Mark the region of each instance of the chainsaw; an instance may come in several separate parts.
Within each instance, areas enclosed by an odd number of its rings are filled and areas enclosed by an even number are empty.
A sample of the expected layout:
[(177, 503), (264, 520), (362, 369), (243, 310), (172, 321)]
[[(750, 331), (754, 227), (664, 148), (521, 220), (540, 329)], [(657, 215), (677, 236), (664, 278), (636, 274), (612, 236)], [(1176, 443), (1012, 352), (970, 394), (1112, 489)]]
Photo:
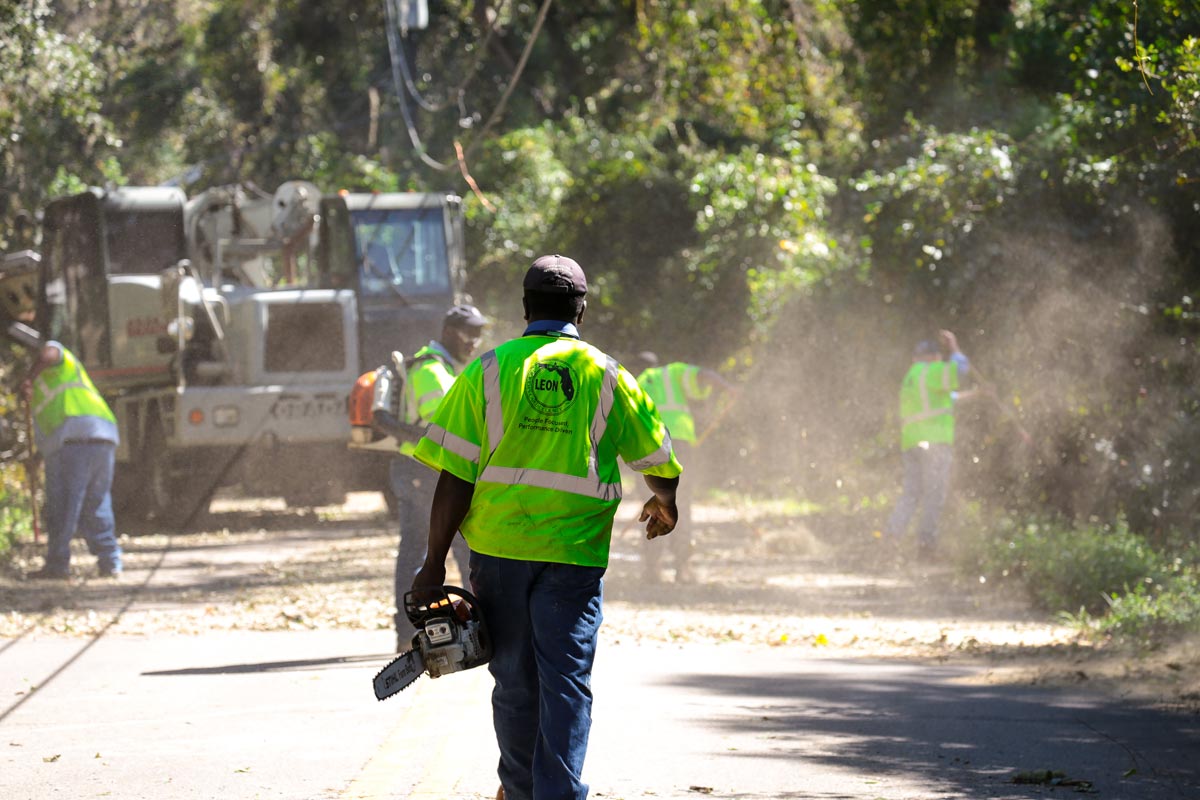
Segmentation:
[(416, 629), (410, 650), (392, 661), (374, 677), (373, 684), (376, 699), (383, 700), (406, 688), (424, 673), (433, 678), (483, 665), (491, 659), (492, 647), (483, 615), (476, 597), (459, 587), (445, 586), (439, 589), (408, 592), (404, 599), (405, 613)]

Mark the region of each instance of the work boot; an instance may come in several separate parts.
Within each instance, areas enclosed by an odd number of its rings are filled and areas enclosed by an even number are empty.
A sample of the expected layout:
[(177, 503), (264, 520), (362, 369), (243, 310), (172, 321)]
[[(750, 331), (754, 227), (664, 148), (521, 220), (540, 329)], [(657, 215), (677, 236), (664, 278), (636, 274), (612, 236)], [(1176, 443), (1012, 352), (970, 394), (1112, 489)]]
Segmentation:
[(935, 542), (923, 541), (918, 544), (916, 560), (919, 565), (934, 565), (942, 562), (942, 555)]
[(53, 568), (47, 565), (34, 572), (26, 574), (26, 578), (32, 580), (61, 580), (68, 579), (70, 575), (68, 568)]
[(108, 578), (119, 579), (123, 571), (121, 566), (115, 565), (101, 565), (99, 568), (99, 577), (104, 578)]

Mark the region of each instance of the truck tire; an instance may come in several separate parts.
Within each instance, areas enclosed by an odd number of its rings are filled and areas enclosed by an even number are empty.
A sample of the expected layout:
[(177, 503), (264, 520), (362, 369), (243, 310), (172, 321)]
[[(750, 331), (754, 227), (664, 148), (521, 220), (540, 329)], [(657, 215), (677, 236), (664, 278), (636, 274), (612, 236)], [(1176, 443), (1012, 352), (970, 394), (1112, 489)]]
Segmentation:
[(111, 496), (114, 512), (118, 519), (118, 523), (145, 519), (143, 477), (138, 469), (119, 461), (115, 466), (113, 482), (111, 488)]
[(177, 529), (191, 526), (198, 518), (207, 512), (209, 503), (216, 487), (210, 470), (187, 464), (181, 456), (170, 449), (158, 423), (152, 423), (142, 453), (146, 480), (145, 484), (146, 508), (149, 517), (160, 524)]

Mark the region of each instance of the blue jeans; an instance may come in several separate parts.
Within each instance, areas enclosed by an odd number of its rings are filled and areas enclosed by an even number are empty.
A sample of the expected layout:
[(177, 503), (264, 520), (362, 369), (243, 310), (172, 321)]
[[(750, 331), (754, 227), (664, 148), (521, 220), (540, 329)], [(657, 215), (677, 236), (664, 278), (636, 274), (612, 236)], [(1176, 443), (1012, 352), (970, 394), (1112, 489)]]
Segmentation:
[(121, 569), (122, 553), (116, 538), (111, 496), (111, 487), (114, 469), (115, 444), (101, 442), (69, 442), (45, 457), (46, 500), (44, 517), (46, 521), (48, 546), (46, 558), (46, 569), (66, 572), (70, 561), (70, 542), (77, 535), (83, 535), (91, 553), (97, 556), (101, 568), (115, 571)]
[(601, 618), (603, 568), (504, 559), (472, 552), (471, 559), (471, 583), (485, 617), (495, 650), (488, 668), (496, 681), (492, 697), (494, 727), (500, 752), (498, 774), (508, 800), (585, 800), (589, 788), (580, 780), (591, 723), (591, 675)]
[(918, 543), (924, 547), (933, 547), (937, 542), (939, 520), (948, 494), (953, 456), (952, 444), (931, 444), (928, 448), (914, 447), (902, 452), (903, 476), (902, 493), (886, 525), (885, 532), (888, 536), (899, 537), (905, 533), (913, 516), (919, 507), (921, 511), (917, 527)]
[[(404, 596), (411, 588), (413, 578), (424, 562), (428, 544), (430, 513), (438, 473), (407, 456), (400, 456), (393, 459), (390, 466), (390, 479), (397, 502), (400, 539), (394, 574), (396, 605), (394, 620), (397, 633), (406, 640), (415, 632), (404, 610)], [(460, 534), (455, 536), (452, 546), (452, 552), (465, 581), (469, 573), (469, 548)]]

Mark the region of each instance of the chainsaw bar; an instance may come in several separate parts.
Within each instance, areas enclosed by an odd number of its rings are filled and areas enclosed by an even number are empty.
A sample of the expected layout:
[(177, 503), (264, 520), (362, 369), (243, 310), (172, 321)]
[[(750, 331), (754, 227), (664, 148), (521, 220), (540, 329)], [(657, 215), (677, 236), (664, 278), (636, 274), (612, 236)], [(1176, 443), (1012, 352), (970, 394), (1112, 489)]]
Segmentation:
[(406, 688), (425, 672), (425, 667), (421, 653), (414, 648), (395, 659), (382, 669), (375, 677), (373, 681), (374, 692), (377, 699), (381, 701), (386, 699)]

